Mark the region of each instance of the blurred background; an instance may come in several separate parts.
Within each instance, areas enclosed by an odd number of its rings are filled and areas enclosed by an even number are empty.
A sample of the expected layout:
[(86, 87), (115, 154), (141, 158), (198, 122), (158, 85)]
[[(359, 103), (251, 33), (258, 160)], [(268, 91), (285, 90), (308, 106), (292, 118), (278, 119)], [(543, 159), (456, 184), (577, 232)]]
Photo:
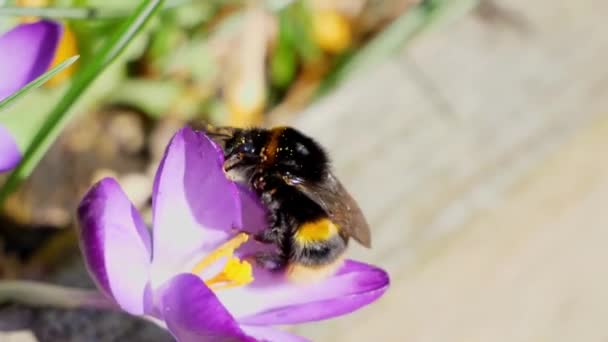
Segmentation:
[[(92, 286), (80, 262), (73, 232), (73, 213), (82, 195), (93, 182), (107, 175), (115, 176), (141, 211), (149, 214), (151, 179), (167, 142), (176, 129), (191, 121), (240, 126), (290, 124), (320, 140), (332, 155), (336, 172), (360, 203), (373, 228), (373, 249), (367, 250), (353, 246), (350, 256), (387, 268), (393, 281), (389, 292), (376, 303), (353, 314), (330, 321), (299, 326), (291, 330), (316, 341), (608, 341), (608, 277), (606, 271), (608, 232), (608, 116), (605, 109), (608, 104), (608, 36), (604, 18), (608, 10), (606, 1), (442, 0), (168, 1), (161, 13), (84, 95), (74, 110), (77, 114), (33, 173), (4, 203), (0, 219), (0, 277), (48, 280), (69, 285)], [(82, 59), (0, 117), (1, 123), (21, 132), (35, 131), (47, 109), (59, 99), (80, 65), (95, 57), (95, 49), (117, 23), (131, 11), (135, 2), (90, 0), (5, 0), (10, 7), (45, 6), (104, 9), (65, 21), (67, 28), (56, 60), (78, 53)], [(0, 336), (1, 341), (168, 341), (170, 337), (155, 327), (124, 315), (86, 310), (74, 312), (0, 305), (0, 330), (17, 330)], [(37, 19), (29, 17), (0, 17), (0, 31), (19, 21)]]

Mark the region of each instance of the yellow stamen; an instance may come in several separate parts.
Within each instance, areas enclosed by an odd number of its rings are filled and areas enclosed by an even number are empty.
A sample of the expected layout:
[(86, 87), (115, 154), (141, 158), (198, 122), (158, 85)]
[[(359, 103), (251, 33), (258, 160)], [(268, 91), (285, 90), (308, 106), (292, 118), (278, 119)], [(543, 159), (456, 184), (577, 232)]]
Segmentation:
[[(51, 65), (53, 67), (59, 64), (68, 58), (78, 54), (78, 45), (76, 37), (68, 24), (64, 28), (63, 34)], [(78, 61), (71, 65), (54, 76), (44, 85), (47, 87), (53, 87), (61, 85), (69, 79), (74, 73), (78, 67)]]
[(191, 271), (194, 274), (199, 274), (205, 269), (220, 259), (226, 257), (227, 261), (222, 271), (218, 274), (205, 282), (208, 286), (214, 290), (218, 290), (245, 285), (253, 281), (252, 271), (252, 267), (250, 263), (246, 261), (242, 261), (238, 258), (233, 256), (235, 250), (243, 244), (249, 239), (249, 235), (245, 233), (240, 233), (216, 249), (211, 253), (205, 256), (205, 258), (196, 264)]
[(220, 290), (245, 285), (252, 282), (254, 280), (252, 274), (252, 267), (250, 263), (246, 261), (242, 261), (234, 256), (233, 258), (229, 259), (221, 272), (217, 275), (205, 282), (208, 286), (214, 290)]
[[(49, 69), (59, 64), (68, 58), (78, 54), (78, 45), (76, 37), (69, 24), (64, 23), (64, 29), (52, 62)], [(68, 80), (78, 67), (78, 60), (75, 63), (69, 66), (55, 75), (45, 83), (45, 87), (56, 87)], [(16, 4), (20, 7), (28, 7), (37, 8), (49, 6), (51, 1), (47, 0), (16, 0)], [(39, 21), (40, 18), (32, 16), (20, 17), (20, 22), (27, 23)]]

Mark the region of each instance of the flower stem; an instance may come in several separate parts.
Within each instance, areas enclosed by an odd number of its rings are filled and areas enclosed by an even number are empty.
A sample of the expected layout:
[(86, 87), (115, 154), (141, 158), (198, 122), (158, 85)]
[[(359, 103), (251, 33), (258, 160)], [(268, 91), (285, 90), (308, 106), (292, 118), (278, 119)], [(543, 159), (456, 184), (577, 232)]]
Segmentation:
[(27, 281), (0, 281), (0, 304), (8, 302), (18, 303), (38, 307), (49, 307), (71, 309), (82, 307), (86, 307), (106, 309), (114, 309), (115, 305), (105, 298), (102, 294), (95, 290), (84, 289), (67, 287), (39, 282)]

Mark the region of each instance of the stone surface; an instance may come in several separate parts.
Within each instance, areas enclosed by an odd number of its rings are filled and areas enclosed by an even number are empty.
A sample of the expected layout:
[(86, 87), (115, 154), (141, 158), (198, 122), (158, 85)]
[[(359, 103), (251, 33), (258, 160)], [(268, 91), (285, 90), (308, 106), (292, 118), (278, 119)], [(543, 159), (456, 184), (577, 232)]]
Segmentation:
[(438, 31), (420, 36), (403, 54), (336, 92), (332, 97), (316, 105), (295, 121), (296, 125), (325, 143), (334, 156), (337, 173), (359, 200), (373, 227), (374, 248), (369, 251), (354, 247), (350, 255), (385, 266), (393, 276), (391, 292), (374, 305), (352, 315), (331, 321), (298, 327), (294, 330), (317, 341), (605, 341), (608, 336), (605, 319), (608, 310), (607, 281), (601, 266), (608, 256), (604, 246), (608, 239), (605, 205), (608, 194), (608, 164), (602, 156), (608, 143), (608, 71), (603, 64), (608, 58), (608, 37), (603, 20), (608, 3), (600, 1), (561, 2), (512, 0), (500, 2)]

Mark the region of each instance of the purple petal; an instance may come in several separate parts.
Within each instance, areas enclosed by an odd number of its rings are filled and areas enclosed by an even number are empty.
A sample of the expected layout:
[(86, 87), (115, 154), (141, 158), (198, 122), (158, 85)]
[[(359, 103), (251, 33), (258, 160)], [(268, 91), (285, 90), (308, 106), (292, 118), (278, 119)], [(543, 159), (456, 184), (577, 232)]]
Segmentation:
[(150, 304), (148, 284), (151, 249), (150, 236), (139, 214), (115, 180), (106, 178), (95, 185), (85, 196), (78, 209), (78, 217), (80, 225), (79, 236), (83, 255), (89, 271), (100, 289), (107, 295), (111, 297), (126, 311), (133, 314), (143, 314)]
[[(261, 203), (257, 196), (252, 192), (242, 185), (238, 185), (239, 195), (241, 203), (242, 213), (243, 230), (253, 234), (257, 233), (267, 228), (268, 224), (267, 220), (268, 216), (268, 211)], [(235, 254), (241, 258), (252, 255), (259, 252), (276, 250), (276, 247), (270, 244), (261, 244), (252, 239), (249, 240), (249, 241), (238, 249)]]
[(260, 201), (257, 195), (242, 185), (238, 184), (237, 187), (239, 193), (239, 197), (241, 205), (242, 214), (242, 222), (243, 230), (252, 233), (257, 233), (267, 228), (268, 224), (267, 220), (268, 216), (268, 211)]
[(43, 74), (49, 67), (54, 57), (62, 32), (62, 26), (58, 23), (51, 21), (44, 20), (33, 23), (19, 25), (0, 36), (0, 101)]
[(223, 161), (223, 154), (209, 138), (186, 127), (176, 133), (169, 144), (156, 176), (153, 192), (154, 229), (153, 234), (154, 247), (153, 256), (155, 269), (164, 269), (164, 281), (169, 279), (167, 270), (174, 270), (196, 255), (204, 255), (226, 240), (230, 234), (235, 234), (231, 229), (241, 227), (240, 204), (236, 185), (225, 177), (222, 167)]
[(311, 341), (300, 336), (288, 333), (284, 331), (272, 328), (263, 327), (257, 326), (243, 326), (242, 324), (241, 328), (245, 333), (259, 341), (270, 342), (306, 342)]
[(161, 312), (169, 330), (178, 341), (185, 342), (217, 341), (222, 342), (232, 341), (236, 342), (247, 341), (256, 341), (243, 333), (238, 324), (218, 300), (214, 293), (209, 289), (199, 277), (186, 273), (173, 277), (162, 291), (160, 300), (161, 306)]
[[(256, 281), (247, 287), (237, 288), (218, 292), (218, 296), (222, 302), (241, 324), (252, 325), (274, 325), (291, 324), (321, 320), (349, 313), (366, 305), (378, 299), (387, 289), (389, 285), (389, 276), (385, 271), (376, 267), (353, 261), (346, 261), (342, 268), (334, 275), (318, 283), (303, 285), (291, 283), (277, 279), (270, 281), (259, 275), (262, 270), (256, 269)], [(266, 284), (256, 284), (262, 281)]]
[(13, 168), (18, 164), (21, 159), (21, 153), (16, 143), (13, 138), (10, 134), (4, 127), (0, 126), (0, 172), (4, 172)]

